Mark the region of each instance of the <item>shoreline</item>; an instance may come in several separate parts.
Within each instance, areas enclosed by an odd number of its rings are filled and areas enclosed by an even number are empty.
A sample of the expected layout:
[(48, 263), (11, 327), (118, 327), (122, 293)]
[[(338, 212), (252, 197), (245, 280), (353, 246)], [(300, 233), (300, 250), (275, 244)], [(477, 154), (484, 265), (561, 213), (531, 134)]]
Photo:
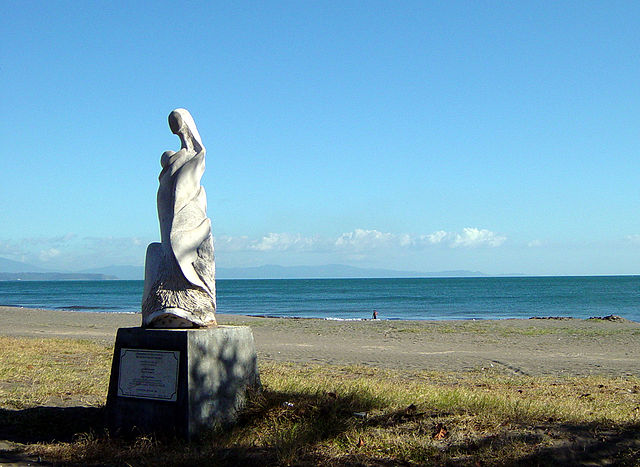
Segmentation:
[[(426, 279), (417, 279), (419, 284), (402, 279), (397, 283), (390, 279), (380, 279), (387, 282), (380, 282), (376, 279), (356, 279), (354, 283), (340, 279), (314, 280), (301, 279), (301, 284), (294, 284), (295, 280), (273, 279), (258, 281), (248, 280), (232, 281), (218, 289), (219, 313), (251, 315), (286, 316), (300, 318), (333, 318), (339, 320), (371, 319), (374, 308), (378, 310), (380, 320), (486, 320), (523, 319), (561, 315), (580, 319), (615, 314), (640, 323), (640, 310), (637, 306), (637, 292), (640, 285), (640, 276), (555, 276), (550, 277), (523, 277), (524, 282), (502, 281), (498, 278), (477, 278), (477, 282), (432, 282)], [(0, 283), (0, 305), (59, 310), (125, 312), (139, 312), (142, 281), (133, 281), (75, 281), (39, 283)]]
[[(497, 371), (513, 375), (531, 375), (586, 376), (591, 375), (640, 376), (640, 324), (629, 320), (620, 321), (592, 320), (576, 318), (560, 319), (449, 320), (445, 321), (409, 320), (373, 320), (343, 321), (314, 318), (278, 318), (217, 314), (218, 324), (251, 326), (259, 358), (264, 361), (285, 362), (300, 364), (362, 365), (370, 367), (389, 368), (408, 372), (433, 371)], [(118, 327), (139, 327), (142, 319), (138, 313), (110, 313), (36, 309), (0, 306), (0, 335), (12, 337), (90, 339), (112, 347)]]
[[(596, 316), (585, 318), (569, 316), (536, 316), (526, 317), (482, 318), (450, 318), (436, 319), (432, 318), (424, 319), (414, 319), (392, 318), (383, 317), (374, 319), (370, 318), (349, 318), (327, 317), (291, 316), (263, 315), (251, 314), (239, 314), (218, 312), (216, 316), (226, 316), (232, 319), (244, 317), (251, 318), (279, 319), (292, 320), (312, 320), (346, 322), (381, 322), (385, 321), (398, 322), (432, 323), (443, 322), (487, 322), (540, 320), (579, 321), (613, 321), (635, 323), (640, 324), (640, 321), (635, 321), (618, 315)], [(0, 305), (0, 308), (17, 309), (50, 312), (89, 313), (125, 315), (140, 315), (140, 311), (98, 311), (102, 308), (94, 307), (78, 307), (71, 309), (73, 307), (68, 307), (52, 309), (48, 308), (37, 308), (14, 305)]]

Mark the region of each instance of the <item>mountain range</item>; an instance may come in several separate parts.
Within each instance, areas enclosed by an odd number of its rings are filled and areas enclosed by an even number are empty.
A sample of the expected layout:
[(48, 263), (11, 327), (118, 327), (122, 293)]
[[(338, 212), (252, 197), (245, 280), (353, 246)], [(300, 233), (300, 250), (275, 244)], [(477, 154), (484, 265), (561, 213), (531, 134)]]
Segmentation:
[[(405, 271), (389, 269), (363, 268), (338, 264), (318, 266), (290, 266), (268, 265), (240, 268), (217, 268), (215, 276), (219, 279), (277, 279), (300, 278), (383, 278), (438, 277), (476, 277), (486, 275), (476, 271), (458, 270), (431, 272)], [(140, 266), (117, 265), (66, 272), (51, 270), (4, 258), (0, 258), (0, 280), (111, 280), (115, 279), (126, 280), (144, 280), (144, 268)]]
[(237, 268), (217, 268), (217, 277), (233, 279), (276, 279), (299, 278), (382, 278), (437, 277), (471, 277), (484, 276), (482, 272), (467, 271), (463, 270), (431, 272), (404, 271), (388, 269), (363, 268), (338, 264), (331, 264), (319, 266), (289, 266), (267, 265), (255, 267)]

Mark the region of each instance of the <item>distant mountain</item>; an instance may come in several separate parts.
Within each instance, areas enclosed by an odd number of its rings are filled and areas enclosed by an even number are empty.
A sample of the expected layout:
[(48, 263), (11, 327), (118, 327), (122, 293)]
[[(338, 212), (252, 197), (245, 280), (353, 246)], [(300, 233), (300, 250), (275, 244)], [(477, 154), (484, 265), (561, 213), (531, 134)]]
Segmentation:
[(289, 266), (267, 265), (255, 267), (239, 268), (217, 268), (216, 277), (220, 279), (275, 279), (298, 278), (399, 278), (422, 277), (471, 277), (486, 276), (480, 272), (460, 270), (433, 272), (402, 271), (387, 269), (361, 268), (350, 266), (333, 264), (320, 266)]
[(35, 272), (50, 272), (43, 268), (31, 265), (26, 263), (15, 261), (0, 257), (0, 272), (7, 273)]
[(102, 274), (116, 277), (117, 279), (124, 280), (144, 280), (144, 267), (141, 266), (114, 265), (105, 267), (88, 269), (79, 271), (81, 273), (85, 273)]
[(0, 272), (0, 281), (53, 281), (76, 280), (92, 281), (95, 280), (115, 280), (117, 277), (101, 274), (64, 273), (46, 272), (31, 272), (9, 273)]
[[(300, 278), (400, 278), (423, 277), (478, 277), (486, 275), (478, 271), (457, 270), (432, 272), (403, 271), (390, 269), (362, 268), (338, 264), (317, 266), (291, 266), (265, 265), (256, 267), (236, 268), (217, 267), (216, 274), (217, 279), (277, 279)], [(58, 272), (0, 257), (0, 280), (144, 280), (144, 266), (113, 265), (104, 267), (86, 269), (75, 272)]]
[(113, 266), (84, 270), (73, 272), (66, 272), (54, 271), (29, 264), (0, 257), (0, 280), (103, 280), (126, 279), (142, 280), (144, 277), (143, 267), (127, 266)]
[[(228, 268), (220, 267), (216, 268), (216, 278), (221, 279), (276, 279), (299, 278), (390, 278), (413, 277), (476, 277), (486, 275), (480, 272), (461, 270), (430, 272), (402, 271), (387, 269), (364, 268), (335, 264), (319, 266), (291, 266), (265, 265), (256, 267), (236, 268)], [(144, 266), (107, 266), (107, 267), (87, 269), (79, 272), (84, 273), (104, 274), (114, 276), (122, 280), (144, 280)]]

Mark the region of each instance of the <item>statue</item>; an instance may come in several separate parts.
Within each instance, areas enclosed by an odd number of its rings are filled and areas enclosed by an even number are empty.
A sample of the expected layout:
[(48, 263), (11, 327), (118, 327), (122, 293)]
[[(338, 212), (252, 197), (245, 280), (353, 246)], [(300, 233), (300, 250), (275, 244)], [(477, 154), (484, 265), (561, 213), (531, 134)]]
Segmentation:
[(216, 305), (214, 250), (211, 229), (211, 222), (206, 213), (207, 206), (205, 189), (199, 184), (205, 168), (205, 150), (193, 118), (186, 109), (175, 109), (168, 117), (170, 130), (181, 139), (181, 149), (177, 152), (167, 151), (162, 154), (157, 197), (157, 205), (161, 236), (161, 243), (150, 243), (146, 255), (144, 288), (142, 300), (142, 326), (152, 328), (182, 328), (205, 327), (216, 325), (215, 313)]

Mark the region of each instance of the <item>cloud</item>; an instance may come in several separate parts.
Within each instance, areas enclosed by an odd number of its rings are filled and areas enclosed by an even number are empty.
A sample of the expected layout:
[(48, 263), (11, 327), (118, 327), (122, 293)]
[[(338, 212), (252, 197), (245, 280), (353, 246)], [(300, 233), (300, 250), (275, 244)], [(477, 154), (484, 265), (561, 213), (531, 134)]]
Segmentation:
[(540, 240), (538, 238), (527, 243), (527, 246), (530, 248), (535, 248), (543, 246), (543, 242)]
[(469, 228), (464, 228), (462, 234), (456, 233), (454, 234), (454, 238), (451, 244), (452, 247), (478, 247), (482, 246), (497, 247), (501, 245), (506, 241), (506, 237), (495, 234), (495, 233), (485, 229)]
[(385, 233), (375, 230), (357, 229), (351, 232), (344, 233), (337, 238), (334, 242), (335, 246), (340, 249), (352, 249), (357, 251), (374, 249), (400, 243), (396, 235), (389, 233)]
[(322, 240), (314, 237), (306, 237), (300, 234), (282, 233), (269, 233), (259, 238), (253, 239), (247, 236), (225, 236), (215, 237), (215, 248), (226, 251), (255, 251), (259, 252), (280, 251), (308, 251), (316, 249), (324, 249)]
[(145, 245), (146, 242), (137, 237), (83, 237), (80, 242), (84, 247), (93, 250), (106, 251), (110, 251), (114, 252), (126, 250), (133, 248), (136, 249)]
[(60, 250), (55, 248), (50, 248), (45, 250), (41, 250), (38, 257), (39, 257), (40, 261), (45, 262), (46, 262), (57, 257), (61, 254)]
[(495, 248), (500, 246), (506, 241), (506, 237), (497, 234), (486, 229), (481, 229), (468, 227), (459, 232), (447, 232), (442, 230), (426, 235), (420, 236), (416, 242), (423, 245), (435, 245), (440, 244), (445, 245), (451, 248), (466, 248), (489, 247)]
[(78, 270), (115, 264), (140, 264), (144, 259), (144, 253), (147, 242), (137, 237), (79, 237), (73, 233), (62, 236), (50, 237), (36, 237), (6, 240), (0, 240), (0, 256), (29, 264), (45, 266), (50, 269), (71, 270)]
[[(261, 261), (267, 259), (275, 261), (285, 260), (283, 255), (314, 255), (323, 254), (332, 260), (347, 259), (364, 260), (375, 256), (397, 254), (411, 254), (419, 250), (427, 251), (431, 248), (442, 247), (455, 249), (478, 248), (495, 248), (503, 244), (507, 238), (489, 230), (468, 227), (459, 232), (437, 231), (422, 235), (385, 232), (373, 229), (356, 229), (334, 237), (308, 236), (298, 233), (269, 233), (259, 237), (239, 236), (220, 236), (214, 238), (216, 251), (224, 255), (234, 255), (247, 261)], [(74, 271), (116, 264), (141, 265), (144, 260), (146, 246), (150, 240), (136, 237), (82, 237), (72, 234), (62, 236), (25, 238), (14, 240), (0, 240), (0, 256), (6, 258), (52, 269)]]
[(456, 232), (437, 231), (428, 235), (413, 236), (409, 234), (397, 234), (375, 230), (359, 229), (343, 233), (336, 238), (305, 237), (300, 234), (280, 233), (270, 233), (258, 239), (251, 239), (246, 236), (237, 237), (221, 236), (215, 240), (217, 249), (227, 252), (250, 251), (262, 252), (277, 251), (318, 252), (320, 251), (355, 254), (382, 249), (423, 249), (436, 245), (442, 245), (454, 248), (498, 247), (506, 241), (505, 237), (485, 229), (465, 228), (460, 233)]
[(232, 236), (223, 235), (219, 236), (215, 236), (214, 241), (214, 245), (216, 249), (219, 249), (232, 252), (233, 251), (241, 251), (248, 250), (250, 245), (251, 241), (248, 236)]
[(629, 235), (625, 237), (625, 240), (630, 243), (636, 245), (640, 245), (640, 234), (632, 234), (634, 235)]
[(258, 251), (286, 251), (290, 250), (303, 251), (313, 249), (314, 245), (316, 242), (313, 238), (305, 237), (299, 234), (277, 233), (270, 233), (258, 240), (250, 243), (249, 248)]
[(68, 235), (69, 236), (47, 237), (35, 237), (18, 239), (0, 240), (0, 255), (12, 259), (20, 261), (26, 261), (25, 257), (31, 260), (46, 260), (59, 256), (64, 246), (73, 240), (74, 236)]
[(25, 255), (31, 256), (34, 255), (34, 251), (38, 250), (40, 255), (52, 257), (57, 256), (54, 250), (58, 250), (58, 254), (61, 248), (73, 242), (77, 237), (73, 234), (68, 234), (63, 236), (47, 237), (33, 237), (17, 239), (0, 240), (0, 256), (21, 257)]
[(434, 244), (438, 244), (444, 242), (451, 234), (441, 230), (425, 236), (420, 238), (422, 239), (420, 240), (425, 240), (429, 243)]

